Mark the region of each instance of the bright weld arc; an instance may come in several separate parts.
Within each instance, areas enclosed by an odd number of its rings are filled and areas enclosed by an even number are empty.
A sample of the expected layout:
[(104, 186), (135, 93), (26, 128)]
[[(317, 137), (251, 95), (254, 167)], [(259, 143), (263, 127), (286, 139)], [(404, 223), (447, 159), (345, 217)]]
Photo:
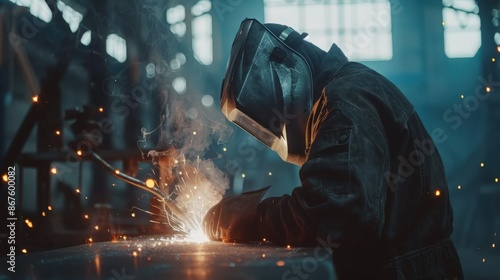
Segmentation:
[[(100, 164), (103, 167), (112, 175), (134, 186), (138, 187), (151, 193), (158, 197), (163, 204), (166, 210), (170, 210), (172, 216), (172, 220), (182, 224), (187, 227), (187, 229), (181, 230), (190, 234), (192, 238), (196, 240), (200, 240), (200, 234), (203, 234), (199, 226), (198, 226), (190, 219), (186, 215), (182, 210), (175, 205), (175, 204), (165, 193), (155, 186), (151, 188), (147, 186), (146, 182), (140, 180), (134, 177), (128, 175), (116, 169), (107, 162), (96, 153), (91, 151), (90, 157)], [(182, 225), (180, 229), (183, 229)], [(170, 211), (165, 211), (168, 213)]]

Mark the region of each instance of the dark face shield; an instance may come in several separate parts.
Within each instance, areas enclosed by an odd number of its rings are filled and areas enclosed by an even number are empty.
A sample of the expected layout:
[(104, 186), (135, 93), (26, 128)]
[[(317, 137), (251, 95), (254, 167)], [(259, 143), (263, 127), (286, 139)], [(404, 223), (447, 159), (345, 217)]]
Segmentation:
[(246, 19), (242, 23), (232, 47), (231, 54), (225, 78), (222, 86), (221, 101), (222, 111), (226, 117), (278, 153), (283, 160), (299, 165), (303, 163), (305, 156), (305, 128), (312, 104), (312, 79), (310, 69), (305, 59), (298, 53), (287, 45), (256, 20)]

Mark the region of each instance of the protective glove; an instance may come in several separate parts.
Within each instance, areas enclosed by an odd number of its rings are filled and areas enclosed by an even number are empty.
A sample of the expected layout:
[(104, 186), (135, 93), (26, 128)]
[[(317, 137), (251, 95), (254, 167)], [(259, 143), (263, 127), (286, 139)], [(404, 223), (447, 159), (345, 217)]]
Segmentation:
[(254, 241), (259, 240), (258, 229), (259, 218), (257, 213), (257, 209), (261, 199), (270, 186), (259, 190), (247, 192), (237, 196), (224, 197), (220, 202), (213, 206), (206, 214), (203, 221), (203, 229), (208, 238), (215, 241), (236, 242)]

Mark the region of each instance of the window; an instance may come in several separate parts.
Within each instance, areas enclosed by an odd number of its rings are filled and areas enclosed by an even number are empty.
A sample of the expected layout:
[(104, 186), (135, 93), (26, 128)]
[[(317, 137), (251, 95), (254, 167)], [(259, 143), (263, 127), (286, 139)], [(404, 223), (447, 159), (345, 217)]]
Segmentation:
[(117, 61), (121, 62), (125, 62), (127, 55), (126, 43), (125, 39), (124, 39), (116, 34), (111, 34), (107, 36), (106, 41), (106, 51), (110, 56), (114, 57)]
[(73, 33), (77, 31), (79, 25), (83, 18), (82, 14), (78, 12), (69, 6), (65, 4), (61, 1), (60, 0), (56, 3), (58, 8), (62, 13), (64, 19), (68, 24), (70, 28)]
[(192, 22), (192, 28), (193, 40), (192, 44), (195, 57), (199, 62), (205, 65), (211, 65), (213, 58), (213, 53), (212, 30), (212, 18), (210, 14), (205, 14), (194, 18)]
[[(212, 7), (211, 1), (207, 0), (199, 0), (187, 12), (191, 12), (192, 19), (191, 22), (192, 47), (195, 58), (201, 63), (205, 65), (210, 65), (213, 61), (212, 17), (209, 13)], [(185, 22), (186, 18), (186, 8), (184, 5), (178, 5), (167, 9), (166, 15), (167, 21), (170, 25), (170, 29), (178, 38), (182, 38), (185, 36), (187, 27)]]
[(170, 25), (170, 29), (174, 34), (180, 38), (184, 36), (186, 32), (186, 25), (184, 21), (185, 19), (185, 7), (182, 5), (178, 5), (168, 9), (166, 13), (166, 17), (167, 21)]
[(265, 22), (273, 22), (287, 25), (300, 32), (306, 32), (310, 35), (306, 39), (327, 51), (333, 43), (338, 44), (351, 60), (390, 60), (393, 54), (392, 45), (391, 8), (389, 0), (361, 0), (348, 2), (341, 0), (264, 0), (265, 7), (264, 12)]
[(44, 0), (9, 0), (16, 5), (28, 7), (31, 14), (42, 20), (46, 22), (50, 22), (52, 18), (52, 14), (49, 8)]
[(474, 0), (443, 0), (444, 7), (442, 13), (443, 17), (444, 37), (445, 55), (451, 58), (466, 57), (474, 57), (481, 45), (481, 30), (480, 19), (478, 14), (479, 10), (477, 5)]

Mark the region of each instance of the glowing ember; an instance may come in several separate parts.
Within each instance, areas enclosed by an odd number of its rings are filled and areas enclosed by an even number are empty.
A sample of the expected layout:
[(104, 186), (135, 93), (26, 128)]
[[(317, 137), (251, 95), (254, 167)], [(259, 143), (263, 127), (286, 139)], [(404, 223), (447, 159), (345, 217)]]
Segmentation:
[(33, 228), (33, 226), (32, 222), (28, 219), (25, 220), (26, 225), (30, 228)]
[(436, 190), (435, 193), (436, 196), (440, 196), (441, 192), (440, 194), (440, 190)]
[(55, 133), (57, 134), (55, 135), (61, 135), (61, 133), (58, 129)]
[(100, 111), (98, 112), (104, 112), (104, 110), (101, 106), (98, 110)]
[(281, 267), (285, 265), (285, 262), (281, 260), (279, 261), (278, 262), (277, 260), (276, 265)]
[(32, 101), (36, 103), (40, 100), (39, 99), (38, 95), (36, 95), (32, 97)]
[(8, 178), (7, 174), (4, 174), (2, 177), (2, 178), (4, 182), (8, 182)]
[(147, 184), (145, 185), (149, 188), (151, 188), (155, 187), (155, 181), (152, 179), (147, 179), (145, 183)]
[(25, 254), (27, 253), (27, 249), (24, 248), (20, 251)]
[(54, 166), (53, 168), (51, 168), (50, 172), (53, 174), (57, 174), (57, 170)]
[(46, 208), (50, 211), (52, 210), (52, 207), (50, 205)]
[(82, 156), (82, 151), (80, 150), (78, 150), (77, 153), (78, 156)]
[(491, 89), (488, 85), (486, 88), (486, 92), (489, 93), (491, 92)]

